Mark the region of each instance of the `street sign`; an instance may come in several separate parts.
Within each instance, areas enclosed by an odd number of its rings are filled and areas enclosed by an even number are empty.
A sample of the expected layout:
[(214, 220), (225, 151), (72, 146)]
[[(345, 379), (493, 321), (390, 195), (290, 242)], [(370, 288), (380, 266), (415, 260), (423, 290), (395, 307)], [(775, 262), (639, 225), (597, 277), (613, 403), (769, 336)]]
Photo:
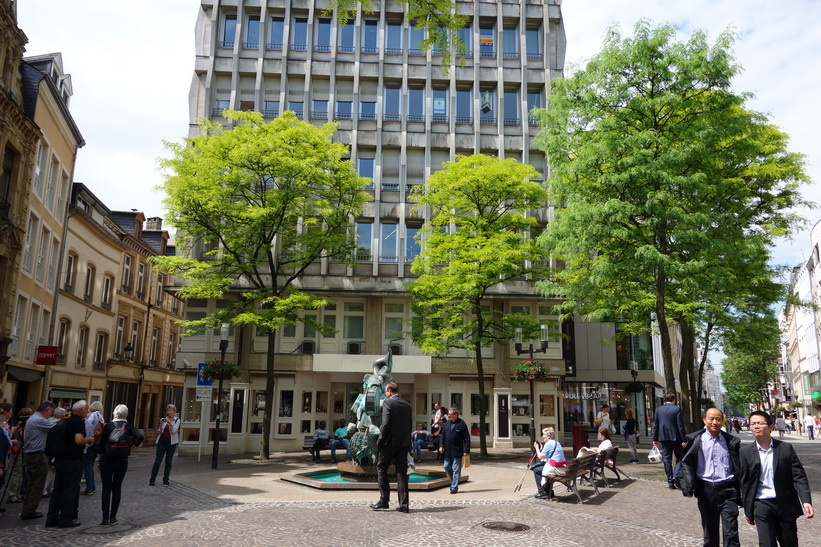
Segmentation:
[(196, 402), (210, 402), (212, 399), (212, 387), (204, 387), (198, 386), (196, 389)]
[(202, 373), (203, 369), (209, 364), (207, 363), (198, 363), (198, 367), (197, 386), (211, 386), (213, 382), (209, 379), (203, 378)]
[(42, 365), (56, 365), (57, 363), (58, 346), (48, 346), (40, 345), (36, 347), (36, 357), (35, 364)]

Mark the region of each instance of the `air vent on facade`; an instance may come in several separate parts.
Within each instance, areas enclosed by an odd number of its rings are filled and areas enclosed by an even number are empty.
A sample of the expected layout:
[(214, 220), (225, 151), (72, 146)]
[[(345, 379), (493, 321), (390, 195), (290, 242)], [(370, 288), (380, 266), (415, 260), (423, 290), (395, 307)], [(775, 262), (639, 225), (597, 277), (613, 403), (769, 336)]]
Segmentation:
[(390, 348), (392, 355), (401, 355), (402, 353), (402, 346), (398, 344), (392, 344), (391, 343)]
[(315, 354), (315, 341), (306, 341), (301, 342), (301, 353), (306, 354)]
[(347, 354), (361, 354), (363, 347), (363, 342), (347, 342)]

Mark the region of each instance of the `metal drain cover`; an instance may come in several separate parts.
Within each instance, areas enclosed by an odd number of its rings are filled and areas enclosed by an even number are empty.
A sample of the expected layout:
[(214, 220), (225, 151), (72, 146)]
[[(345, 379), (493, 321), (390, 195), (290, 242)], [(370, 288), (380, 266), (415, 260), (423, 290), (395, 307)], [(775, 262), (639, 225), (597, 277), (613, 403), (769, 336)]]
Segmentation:
[(528, 525), (521, 523), (505, 521), (490, 521), (482, 524), (483, 527), (490, 530), (499, 531), (520, 533), (529, 531), (531, 529)]

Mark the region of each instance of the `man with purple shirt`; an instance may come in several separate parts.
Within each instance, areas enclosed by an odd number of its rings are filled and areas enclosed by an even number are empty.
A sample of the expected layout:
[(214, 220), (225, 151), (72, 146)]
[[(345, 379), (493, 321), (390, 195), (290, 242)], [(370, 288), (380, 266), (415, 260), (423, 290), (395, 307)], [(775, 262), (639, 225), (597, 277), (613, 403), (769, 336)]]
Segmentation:
[[(739, 492), (740, 452), (741, 440), (720, 429), (724, 420), (723, 412), (715, 408), (709, 408), (702, 416), (705, 428), (686, 436), (686, 444), (682, 460), (680, 481), (683, 494), (687, 497), (696, 497), (702, 522), (704, 546), (709, 547), (739, 547), (738, 522), (739, 507), (742, 503)], [(719, 530), (719, 522), (723, 529), (723, 543)]]

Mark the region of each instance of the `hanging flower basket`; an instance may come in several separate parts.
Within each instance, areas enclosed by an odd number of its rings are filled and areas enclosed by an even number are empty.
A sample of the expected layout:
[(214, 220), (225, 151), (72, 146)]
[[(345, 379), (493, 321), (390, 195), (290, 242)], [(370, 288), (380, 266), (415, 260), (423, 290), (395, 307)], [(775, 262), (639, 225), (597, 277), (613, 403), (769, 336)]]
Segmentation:
[(645, 387), (644, 383), (636, 381), (632, 381), (627, 383), (624, 387), (624, 391), (631, 394), (640, 393), (644, 391)]
[(241, 371), (238, 365), (229, 362), (222, 364), (218, 362), (211, 362), (201, 369), (201, 376), (204, 380), (208, 380), (212, 381), (217, 380), (222, 376), (223, 379), (230, 379), (241, 375)]
[(801, 402), (797, 401), (792, 401), (789, 406), (793, 408), (803, 408), (804, 406), (805, 405)]
[(549, 378), (550, 371), (542, 364), (535, 361), (527, 360), (513, 366), (511, 370), (512, 379), (516, 381), (537, 381), (546, 382)]

